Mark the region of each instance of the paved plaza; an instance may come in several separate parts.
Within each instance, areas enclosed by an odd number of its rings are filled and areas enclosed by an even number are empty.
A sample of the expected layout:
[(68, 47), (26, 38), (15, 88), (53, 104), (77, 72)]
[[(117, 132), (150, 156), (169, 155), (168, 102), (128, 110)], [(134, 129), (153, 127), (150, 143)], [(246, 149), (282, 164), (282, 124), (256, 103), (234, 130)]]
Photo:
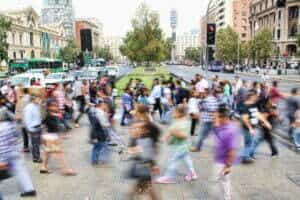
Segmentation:
[[(64, 141), (67, 157), (68, 160), (78, 173), (76, 177), (63, 177), (56, 171), (48, 175), (43, 175), (39, 174), (39, 165), (31, 163), (31, 154), (25, 156), (26, 164), (32, 177), (38, 193), (37, 197), (31, 199), (42, 200), (84, 200), (87, 196), (92, 200), (125, 200), (127, 193), (131, 187), (132, 181), (128, 180), (124, 177), (128, 168), (129, 162), (123, 160), (117, 153), (117, 149), (113, 155), (112, 163), (110, 166), (92, 167), (89, 161), (91, 146), (88, 142), (88, 122), (83, 122), (81, 128), (73, 129), (70, 133), (71, 137)], [(277, 159), (269, 157), (269, 150), (266, 144), (262, 144), (259, 149), (256, 162), (251, 165), (239, 165), (235, 166), (232, 176), (233, 196), (235, 200), (297, 200), (300, 196), (300, 186), (291, 181), (300, 177), (300, 162), (299, 155), (278, 143), (280, 155)], [(172, 185), (156, 185), (156, 190), (160, 193), (162, 200), (199, 200), (214, 199), (213, 194), (217, 193), (213, 186), (215, 185), (212, 178), (213, 167), (212, 152), (212, 139), (208, 139), (202, 152), (192, 154), (194, 162), (199, 178), (196, 182), (186, 183), (183, 180), (184, 168), (179, 169), (180, 178), (178, 178), (178, 184)], [(5, 200), (20, 200), (16, 180), (12, 178), (1, 183), (0, 190), (3, 193)], [(159, 163), (161, 167), (166, 166), (167, 154), (166, 146), (162, 145)], [(126, 140), (128, 133), (127, 128), (116, 127), (119, 134)], [(56, 164), (52, 162), (51, 170), (57, 168)], [(165, 130), (166, 126), (161, 128)]]

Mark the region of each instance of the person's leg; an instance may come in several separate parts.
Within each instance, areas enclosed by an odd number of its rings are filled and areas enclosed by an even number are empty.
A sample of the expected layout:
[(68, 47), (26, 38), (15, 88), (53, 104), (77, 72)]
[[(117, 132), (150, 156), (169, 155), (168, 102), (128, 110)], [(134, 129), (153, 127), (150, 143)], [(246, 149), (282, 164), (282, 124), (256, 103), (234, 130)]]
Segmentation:
[(275, 144), (273, 135), (272, 134), (270, 130), (266, 129), (264, 131), (264, 138), (269, 145), (271, 151), (271, 155), (273, 156), (278, 155), (278, 150)]
[(39, 131), (37, 132), (32, 132), (30, 133), (31, 137), (32, 147), (32, 153), (33, 161), (39, 161), (40, 159), (40, 146), (41, 136)]
[(193, 119), (192, 117), (191, 122), (191, 127), (190, 132), (191, 136), (194, 136), (195, 131), (198, 120), (197, 119)]
[(203, 142), (208, 136), (212, 128), (212, 124), (207, 122), (204, 122), (202, 125), (200, 132), (198, 141), (196, 145), (197, 150), (201, 150), (203, 143)]
[(183, 161), (185, 165), (188, 170), (188, 172), (185, 177), (184, 176), (185, 181), (190, 181), (198, 179), (198, 177), (194, 168), (193, 162), (189, 153), (188, 152), (184, 155), (183, 160)]
[(100, 157), (100, 159), (99, 160), (104, 163), (108, 163), (110, 159), (110, 154), (111, 152), (109, 146), (107, 142), (101, 142)]
[(97, 164), (99, 160), (99, 156), (101, 148), (101, 144), (99, 142), (93, 145), (92, 154), (91, 158), (92, 164)]
[(226, 200), (230, 200), (232, 199), (231, 194), (231, 187), (230, 178), (230, 174), (224, 175), (222, 169), (223, 171), (224, 165), (219, 165), (221, 166), (217, 168), (219, 168), (217, 180), (222, 194), (222, 199)]
[(122, 113), (122, 115), (120, 125), (125, 125), (126, 112), (127, 112), (124, 106)]
[(264, 138), (264, 132), (261, 131), (263, 130), (257, 129), (256, 128), (256, 133), (253, 137), (252, 135), (252, 143), (250, 149), (250, 155), (253, 159), (254, 157), (254, 155), (258, 146), (260, 145)]
[(43, 172), (48, 172), (48, 164), (49, 158), (50, 156), (48, 152), (44, 152), (43, 157), (43, 158), (40, 171), (42, 172), (45, 171)]
[(175, 152), (172, 156), (168, 162), (168, 165), (165, 173), (165, 177), (169, 178), (170, 179), (175, 179), (176, 177), (176, 172), (178, 165), (178, 164), (183, 157), (184, 154), (180, 152)]
[(23, 147), (25, 152), (28, 152), (29, 150), (29, 144), (28, 133), (25, 127), (22, 128), (23, 142)]
[(16, 177), (19, 185), (22, 191), (23, 192), (27, 192), (34, 191), (34, 187), (32, 183), (32, 181), (26, 168), (22, 158), (18, 156), (16, 156), (10, 160), (10, 164), (12, 172)]
[(252, 136), (249, 132), (248, 130), (244, 129), (243, 130), (244, 144), (244, 148), (242, 154), (242, 160), (244, 161), (248, 161), (250, 160), (250, 156), (251, 148), (253, 141)]

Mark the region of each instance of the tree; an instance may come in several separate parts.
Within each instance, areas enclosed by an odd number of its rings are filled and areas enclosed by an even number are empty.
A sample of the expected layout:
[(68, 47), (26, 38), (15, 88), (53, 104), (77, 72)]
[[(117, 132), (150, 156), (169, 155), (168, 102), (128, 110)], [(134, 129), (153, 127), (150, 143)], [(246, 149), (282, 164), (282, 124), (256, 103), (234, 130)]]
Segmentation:
[(216, 51), (215, 55), (216, 59), (227, 63), (232, 63), (237, 61), (238, 49), (238, 35), (232, 28), (228, 26), (227, 28), (221, 29), (217, 32), (216, 39)]
[(7, 18), (1, 17), (0, 18), (0, 63), (2, 60), (6, 60), (7, 62), (8, 56), (8, 52), (9, 44), (7, 42), (7, 32), (10, 30), (11, 22), (6, 19)]
[(95, 52), (97, 57), (100, 58), (102, 58), (106, 60), (106, 61), (110, 61), (113, 60), (113, 56), (111, 52), (109, 47), (108, 46), (102, 47), (98, 47), (98, 46), (94, 48), (94, 52)]
[(185, 51), (185, 59), (195, 62), (199, 62), (200, 60), (201, 48), (197, 47), (189, 47), (191, 48), (186, 48)]
[(167, 42), (163, 39), (163, 33), (159, 23), (159, 15), (155, 12), (151, 10), (144, 2), (138, 8), (135, 16), (132, 20), (132, 30), (128, 32), (123, 40), (124, 44), (120, 48), (120, 52), (125, 56), (131, 61), (135, 62), (140, 63), (146, 62), (148, 66), (152, 62), (159, 62), (166, 59), (168, 50), (166, 50), (167, 46)]
[(76, 58), (80, 51), (79, 48), (76, 44), (74, 40), (69, 40), (67, 43), (67, 44), (64, 48), (60, 49), (59, 56), (59, 58), (63, 59), (64, 62), (69, 63), (74, 63), (76, 60)]
[(273, 53), (273, 49), (274, 45), (273, 44), (273, 37), (272, 33), (268, 28), (264, 28), (256, 34), (254, 38), (250, 41), (249, 42), (249, 53), (252, 57), (253, 58), (253, 62), (254, 64), (256, 60), (260, 65), (262, 60), (266, 63)]

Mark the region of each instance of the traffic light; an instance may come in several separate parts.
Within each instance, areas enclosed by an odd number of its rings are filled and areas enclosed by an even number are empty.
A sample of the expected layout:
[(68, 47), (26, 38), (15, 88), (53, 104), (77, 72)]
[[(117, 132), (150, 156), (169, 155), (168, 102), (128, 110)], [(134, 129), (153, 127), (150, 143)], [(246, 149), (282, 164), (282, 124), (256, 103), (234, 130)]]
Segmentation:
[(278, 7), (276, 8), (282, 8), (286, 7), (286, 0), (277, 0), (276, 6)]
[(216, 28), (216, 24), (207, 24), (207, 45), (215, 45)]

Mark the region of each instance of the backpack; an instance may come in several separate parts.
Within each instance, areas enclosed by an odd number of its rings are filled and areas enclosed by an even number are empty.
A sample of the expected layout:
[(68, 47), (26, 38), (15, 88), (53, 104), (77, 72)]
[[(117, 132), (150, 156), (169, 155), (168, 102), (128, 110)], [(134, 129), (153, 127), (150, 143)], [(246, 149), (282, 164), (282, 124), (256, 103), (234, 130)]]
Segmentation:
[(97, 139), (99, 142), (103, 142), (108, 140), (108, 132), (104, 129), (103, 128), (101, 124), (97, 118), (96, 115), (95, 111), (92, 111), (92, 110), (88, 112), (88, 118), (90, 122), (91, 126), (91, 130), (90, 135), (91, 140)]

